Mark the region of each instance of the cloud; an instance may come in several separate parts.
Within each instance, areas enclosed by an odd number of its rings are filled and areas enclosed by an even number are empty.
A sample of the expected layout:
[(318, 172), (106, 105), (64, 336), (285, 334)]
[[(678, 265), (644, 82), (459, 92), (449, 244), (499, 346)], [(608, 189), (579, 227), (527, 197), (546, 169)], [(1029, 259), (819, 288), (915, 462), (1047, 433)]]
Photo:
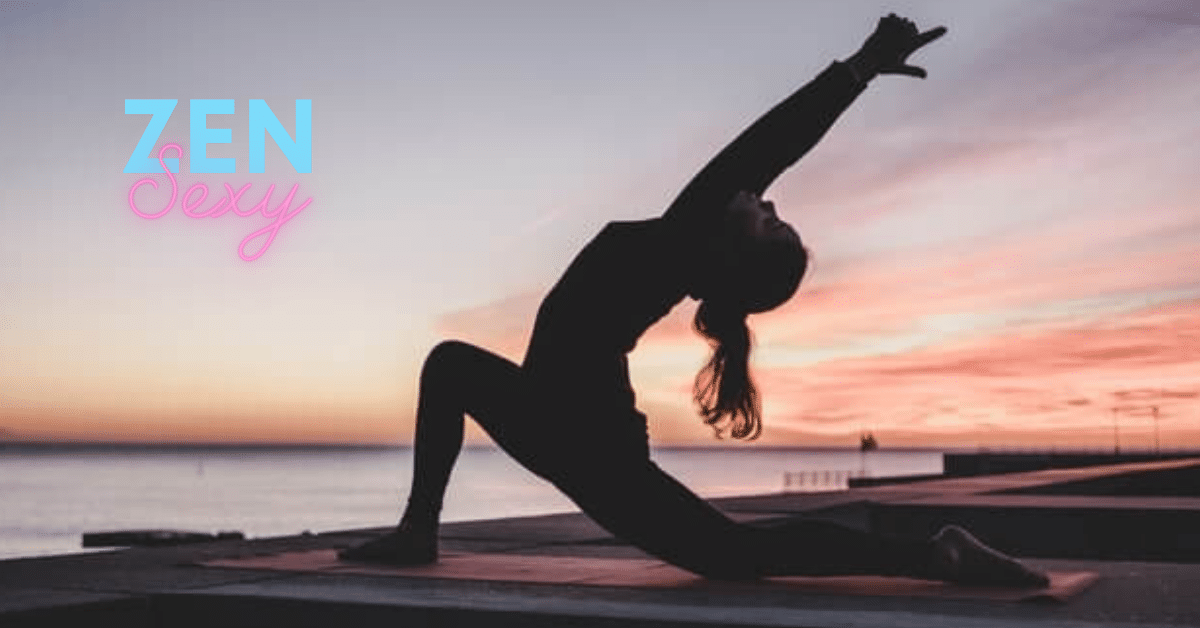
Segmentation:
[(832, 235), (888, 214), (906, 214), (957, 187), (970, 184), (996, 201), (1013, 205), (1017, 218), (1044, 195), (1049, 185), (1086, 177), (1103, 189), (1132, 180), (1146, 171), (1184, 172), (1183, 165), (1200, 135), (1194, 114), (1200, 95), (1180, 84), (1180, 78), (1200, 73), (1200, 51), (1194, 43), (1195, 7), (1160, 0), (1133, 5), (1084, 3), (1022, 4), (1025, 19), (996, 33), (981, 29), (960, 33), (955, 30), (929, 51), (931, 78), (920, 82), (882, 77), (865, 92), (819, 151), (799, 165), (800, 176), (784, 178), (776, 194), (784, 211), (816, 236)]
[(435, 325), (439, 333), (487, 348), (519, 363), (522, 358), (543, 293), (538, 291), (524, 291), (513, 295), (472, 307), (446, 313), (436, 318)]
[[(1171, 77), (1179, 64), (1195, 63), (1197, 57), (1190, 43), (1195, 37), (1196, 5), (1169, 0), (1152, 0), (1136, 3), (1065, 2), (1023, 6), (1024, 22), (1002, 34), (1002, 38), (979, 47), (952, 75), (931, 83), (939, 93), (931, 100), (940, 103), (939, 117), (978, 119), (983, 114), (999, 115), (997, 122), (1017, 132), (1023, 127), (1036, 133), (1043, 124), (1104, 113), (1114, 94), (1136, 93)], [(1176, 51), (1176, 55), (1164, 56), (1166, 50)]]
[(1200, 376), (1193, 367), (1200, 361), (1200, 299), (1147, 309), (1091, 325), (1006, 334), (895, 354), (829, 361), (801, 369), (782, 367), (758, 368), (758, 376), (765, 398), (773, 399), (780, 413), (771, 420), (850, 433), (865, 424), (890, 429), (923, 427), (937, 431), (976, 430), (985, 424), (1028, 430), (1085, 430), (1107, 422), (1112, 407), (1158, 407), (1165, 428), (1196, 430), (1193, 399), (1200, 395)]

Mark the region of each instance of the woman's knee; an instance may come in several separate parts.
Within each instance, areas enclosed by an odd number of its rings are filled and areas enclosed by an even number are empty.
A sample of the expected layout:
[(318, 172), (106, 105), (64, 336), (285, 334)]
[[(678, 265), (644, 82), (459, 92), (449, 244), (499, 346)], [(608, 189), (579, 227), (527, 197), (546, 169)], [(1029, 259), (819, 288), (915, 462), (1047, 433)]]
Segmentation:
[(432, 378), (440, 378), (450, 373), (460, 372), (469, 361), (471, 354), (480, 351), (477, 347), (461, 341), (453, 340), (439, 342), (430, 352), (425, 359), (422, 371), (422, 381)]

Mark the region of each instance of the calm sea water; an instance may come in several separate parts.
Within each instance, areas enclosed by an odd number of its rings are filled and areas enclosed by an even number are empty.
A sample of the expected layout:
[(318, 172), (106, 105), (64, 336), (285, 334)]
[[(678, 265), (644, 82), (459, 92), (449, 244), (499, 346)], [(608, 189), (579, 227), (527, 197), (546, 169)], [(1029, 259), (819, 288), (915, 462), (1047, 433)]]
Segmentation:
[[(411, 449), (366, 450), (96, 449), (41, 450), (0, 448), (0, 559), (79, 552), (82, 532), (128, 529), (163, 528), (199, 531), (240, 530), (250, 538), (390, 525), (396, 521), (408, 489), (411, 467)], [(780, 492), (784, 487), (784, 474), (811, 471), (853, 472), (873, 477), (942, 472), (941, 453), (932, 451), (874, 451), (718, 449), (658, 449), (653, 456), (660, 466), (705, 497)], [(551, 486), (518, 466), (497, 449), (464, 449), (447, 494), (444, 519), (452, 521), (573, 511), (575, 506)], [(837, 489), (836, 481), (815, 488)]]

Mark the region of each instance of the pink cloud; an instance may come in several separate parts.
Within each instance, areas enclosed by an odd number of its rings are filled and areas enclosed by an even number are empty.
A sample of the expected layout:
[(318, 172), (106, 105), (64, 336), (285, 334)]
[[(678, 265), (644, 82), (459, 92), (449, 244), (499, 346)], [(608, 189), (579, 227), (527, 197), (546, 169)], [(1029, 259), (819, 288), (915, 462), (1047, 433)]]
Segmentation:
[(543, 293), (536, 291), (527, 291), (474, 307), (446, 313), (436, 321), (437, 330), (448, 337), (473, 343), (493, 351), (517, 362), (521, 361)]
[(1099, 324), (1000, 335), (898, 354), (830, 361), (805, 368), (758, 368), (758, 378), (765, 397), (774, 398), (781, 411), (771, 420), (797, 426), (826, 427), (831, 431), (854, 431), (865, 425), (878, 429), (923, 428), (931, 432), (989, 430), (998, 426), (1011, 430), (1070, 432), (1112, 425), (1111, 409), (1118, 406), (1122, 421), (1142, 415), (1143, 421), (1131, 420), (1143, 438), (1149, 426), (1144, 419), (1150, 407), (1158, 406), (1162, 428), (1178, 432), (1197, 431), (1195, 399), (1200, 393), (1200, 374), (1193, 368), (1200, 359), (1200, 299), (1144, 310)]

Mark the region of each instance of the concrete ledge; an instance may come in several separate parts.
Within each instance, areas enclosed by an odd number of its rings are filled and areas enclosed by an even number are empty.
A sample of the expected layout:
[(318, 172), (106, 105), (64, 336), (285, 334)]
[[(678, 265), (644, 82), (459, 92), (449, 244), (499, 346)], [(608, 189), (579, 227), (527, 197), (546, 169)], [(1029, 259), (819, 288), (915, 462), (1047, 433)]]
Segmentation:
[(943, 468), (946, 476), (955, 477), (1009, 473), (1045, 469), (1119, 465), (1129, 463), (1161, 461), (1199, 456), (1200, 452), (1192, 451), (1172, 451), (1159, 453), (1140, 452), (1122, 453), (1076, 452), (998, 452), (943, 453)]
[(1042, 470), (973, 478), (958, 478), (921, 483), (931, 490), (923, 496), (878, 494), (868, 507), (870, 530), (908, 536), (928, 536), (949, 522), (965, 526), (985, 542), (1005, 552), (1027, 557), (1117, 560), (1150, 560), (1189, 563), (1200, 562), (1200, 496), (1194, 483), (1200, 476), (1200, 458), (1136, 462), (1109, 466)]
[(871, 507), (871, 529), (902, 535), (928, 536), (945, 524), (954, 523), (964, 526), (986, 543), (1008, 553), (1026, 557), (1055, 558), (1083, 558), (1095, 560), (1152, 560), (1187, 563), (1200, 562), (1200, 510), (1140, 510), (1126, 507), (1031, 505), (997, 504), (985, 498), (972, 503), (965, 499), (952, 504), (939, 501), (876, 504)]

